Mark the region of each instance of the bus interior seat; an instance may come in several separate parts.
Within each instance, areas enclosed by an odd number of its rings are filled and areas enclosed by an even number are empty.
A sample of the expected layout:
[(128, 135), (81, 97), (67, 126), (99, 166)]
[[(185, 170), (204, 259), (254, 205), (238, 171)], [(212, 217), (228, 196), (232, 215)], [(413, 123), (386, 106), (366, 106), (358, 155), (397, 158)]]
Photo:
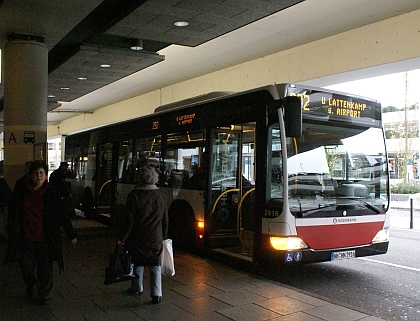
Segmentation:
[(183, 180), (183, 172), (181, 171), (172, 171), (172, 172), (169, 179), (168, 185), (169, 187), (178, 188), (182, 188)]

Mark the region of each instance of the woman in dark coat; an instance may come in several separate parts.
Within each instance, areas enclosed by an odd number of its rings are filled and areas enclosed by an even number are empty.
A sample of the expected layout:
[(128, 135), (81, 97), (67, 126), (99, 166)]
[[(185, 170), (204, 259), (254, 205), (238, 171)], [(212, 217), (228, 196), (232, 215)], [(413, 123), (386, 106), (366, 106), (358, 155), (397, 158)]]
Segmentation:
[(150, 294), (153, 304), (160, 303), (162, 294), (160, 258), (163, 245), (163, 240), (167, 239), (168, 223), (168, 216), (167, 203), (164, 195), (155, 184), (158, 183), (158, 174), (153, 167), (147, 165), (140, 168), (138, 175), (138, 184), (132, 192), (128, 195), (126, 204), (124, 228), (119, 238), (118, 244), (125, 244), (131, 255), (134, 265), (134, 269), (139, 278), (131, 280), (131, 286), (127, 291), (133, 294), (141, 294), (143, 291), (143, 278), (144, 266), (149, 266), (150, 276)]
[[(62, 206), (62, 197), (57, 189), (48, 186), (47, 176), (48, 168), (45, 162), (36, 161), (31, 164), (30, 171), (30, 179), (19, 199), (15, 199), (14, 213), (9, 213), (9, 230), (14, 233), (9, 238), (8, 248), (13, 248), (20, 266), (24, 282), (25, 282), (27, 295), (31, 298), (35, 285), (37, 289), (40, 304), (46, 304), (51, 296), (53, 281), (53, 260), (58, 261), (60, 272), (64, 270), (64, 265), (62, 253), (61, 225), (74, 246), (77, 241), (77, 236), (69, 216), (64, 213)], [(5, 263), (11, 262), (15, 258), (10, 258)]]

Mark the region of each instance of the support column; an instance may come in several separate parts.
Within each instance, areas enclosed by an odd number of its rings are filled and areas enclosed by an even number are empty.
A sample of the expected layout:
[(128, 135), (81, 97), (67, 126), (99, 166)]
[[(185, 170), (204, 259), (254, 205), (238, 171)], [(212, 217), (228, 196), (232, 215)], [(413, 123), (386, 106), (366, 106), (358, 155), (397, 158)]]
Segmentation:
[(48, 50), (41, 37), (22, 35), (10, 35), (4, 51), (4, 176), (9, 186), (13, 188), (17, 179), (24, 175), (24, 165), (26, 161), (35, 160), (47, 160), (46, 150), (47, 142), (47, 99), (48, 77)]
[(61, 151), (60, 156), (61, 154), (60, 162), (67, 161), (65, 157), (65, 146), (66, 148), (65, 143), (66, 135), (62, 135), (61, 137), (60, 148), (60, 153)]

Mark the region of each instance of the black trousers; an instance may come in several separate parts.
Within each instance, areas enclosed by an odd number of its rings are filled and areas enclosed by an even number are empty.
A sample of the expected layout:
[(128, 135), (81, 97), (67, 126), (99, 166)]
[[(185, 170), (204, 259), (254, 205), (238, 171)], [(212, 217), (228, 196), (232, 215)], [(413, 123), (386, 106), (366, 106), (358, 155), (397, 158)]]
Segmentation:
[(23, 240), (22, 249), (20, 260), (20, 266), (24, 282), (29, 287), (37, 287), (39, 297), (43, 299), (49, 299), (51, 294), (53, 285), (53, 262), (47, 242), (34, 242), (27, 240)]

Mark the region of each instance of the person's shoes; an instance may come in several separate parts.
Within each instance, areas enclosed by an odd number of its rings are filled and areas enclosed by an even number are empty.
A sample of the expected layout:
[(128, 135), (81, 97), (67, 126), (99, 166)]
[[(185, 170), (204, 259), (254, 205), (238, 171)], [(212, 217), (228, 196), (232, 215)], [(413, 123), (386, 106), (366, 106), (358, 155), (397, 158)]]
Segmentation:
[(159, 304), (161, 301), (161, 297), (159, 296), (152, 296), (152, 304)]
[(48, 301), (49, 303), (49, 298), (40, 298), (39, 300), (39, 304), (42, 305), (47, 305)]
[(33, 287), (34, 286), (28, 285), (26, 287), (26, 293), (29, 298), (32, 298), (34, 290)]
[(129, 294), (134, 295), (140, 295), (143, 293), (141, 292), (131, 288), (129, 288), (125, 291)]

